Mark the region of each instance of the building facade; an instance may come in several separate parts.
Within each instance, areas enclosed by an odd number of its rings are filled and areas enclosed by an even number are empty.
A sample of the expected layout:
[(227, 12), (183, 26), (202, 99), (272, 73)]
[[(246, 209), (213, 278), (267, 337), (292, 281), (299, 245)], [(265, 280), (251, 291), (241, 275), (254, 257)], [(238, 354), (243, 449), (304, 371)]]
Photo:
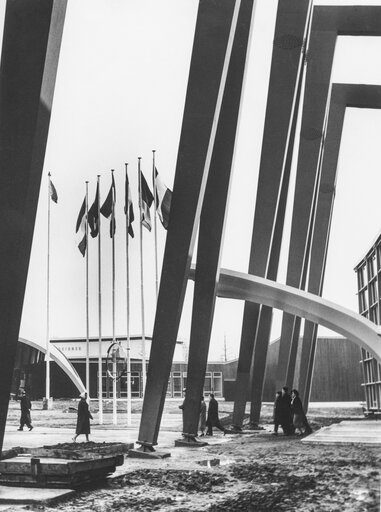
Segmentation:
[[(378, 325), (381, 325), (381, 235), (380, 233), (366, 254), (355, 267), (355, 271), (357, 275), (358, 299), (358, 303), (359, 313), (366, 318)], [(361, 358), (363, 386), (364, 390), (367, 410), (370, 413), (381, 413), (381, 366), (371, 354), (365, 350), (361, 348)]]
[[(311, 401), (363, 401), (361, 368), (359, 364), (360, 354), (358, 346), (342, 337), (318, 338), (311, 394)], [(91, 398), (98, 398), (98, 357), (100, 348), (102, 356), (102, 395), (104, 399), (113, 399), (113, 375), (116, 375), (116, 394), (118, 399), (127, 398), (126, 346), (126, 337), (117, 337), (117, 351), (113, 350), (112, 338), (104, 337), (100, 346), (97, 338), (90, 338), (89, 343), (89, 386)], [(19, 342), (13, 380), (12, 391), (15, 395), (20, 386), (26, 388), (32, 399), (37, 400), (45, 396), (45, 384), (46, 366), (43, 353)], [(208, 396), (212, 392), (218, 397), (230, 401), (234, 401), (238, 359), (226, 361), (208, 361), (204, 384), (204, 395)], [(182, 398), (187, 384), (187, 345), (183, 342), (178, 340), (168, 382), (167, 398)], [(87, 341), (83, 338), (59, 338), (51, 341), (68, 359), (85, 384), (86, 377)], [(142, 397), (143, 382), (142, 361), (142, 341), (140, 336), (131, 336), (130, 348), (132, 397), (138, 399)], [(51, 380), (50, 384), (51, 396), (56, 399), (78, 397), (78, 391), (74, 384), (58, 365), (52, 361), (50, 367)], [(274, 400), (276, 370), (279, 347), (279, 340), (275, 340), (269, 346), (264, 387), (263, 401), (270, 402)], [(151, 337), (146, 337), (145, 346), (147, 370), (151, 343)], [(300, 363), (300, 353), (297, 354), (297, 368)], [(294, 387), (298, 388), (298, 383), (294, 382)], [(246, 399), (250, 399), (249, 389)]]

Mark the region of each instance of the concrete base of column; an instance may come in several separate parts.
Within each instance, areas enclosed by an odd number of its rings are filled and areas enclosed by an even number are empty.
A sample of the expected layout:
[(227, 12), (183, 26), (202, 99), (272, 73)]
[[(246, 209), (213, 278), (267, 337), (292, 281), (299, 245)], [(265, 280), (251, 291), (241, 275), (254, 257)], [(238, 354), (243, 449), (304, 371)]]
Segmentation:
[(178, 447), (189, 447), (194, 448), (194, 447), (198, 448), (203, 447), (208, 445), (208, 443), (204, 441), (199, 441), (195, 435), (191, 434), (187, 434), (183, 433), (183, 438), (182, 438), (175, 440), (175, 446)]

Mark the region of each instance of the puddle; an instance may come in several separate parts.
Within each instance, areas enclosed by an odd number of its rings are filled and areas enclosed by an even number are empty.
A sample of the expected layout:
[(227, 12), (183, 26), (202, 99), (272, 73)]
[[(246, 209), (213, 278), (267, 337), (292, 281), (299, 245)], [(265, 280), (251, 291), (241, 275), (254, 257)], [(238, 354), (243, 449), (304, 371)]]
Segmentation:
[(222, 459), (216, 458), (214, 459), (210, 459), (199, 461), (196, 463), (198, 464), (209, 468), (219, 466), (223, 466), (231, 464), (235, 462), (235, 460), (231, 459)]

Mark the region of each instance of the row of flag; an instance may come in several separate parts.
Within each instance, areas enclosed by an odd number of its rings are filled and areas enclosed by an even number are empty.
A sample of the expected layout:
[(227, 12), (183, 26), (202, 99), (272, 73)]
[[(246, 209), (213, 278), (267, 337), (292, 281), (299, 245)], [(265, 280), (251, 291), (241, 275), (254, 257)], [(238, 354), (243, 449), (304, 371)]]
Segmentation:
[[(87, 246), (86, 227), (86, 220), (89, 227), (91, 237), (94, 238), (98, 236), (99, 232), (99, 212), (106, 218), (110, 220), (110, 237), (114, 237), (116, 228), (115, 217), (116, 190), (114, 176), (112, 171), (112, 182), (108, 193), (104, 203), (100, 206), (99, 182), (98, 181), (94, 202), (86, 213), (86, 196), (84, 199), (80, 209), (76, 224), (76, 233), (78, 237), (78, 247), (83, 257), (86, 253)], [(156, 210), (159, 218), (164, 228), (168, 228), (169, 217), (172, 197), (172, 192), (164, 183), (160, 177), (155, 166), (153, 175), (154, 185), (154, 190), (156, 193)], [(150, 209), (154, 201), (154, 197), (142, 172), (139, 169), (139, 196), (141, 203), (141, 223), (149, 232), (152, 229)], [(125, 199), (124, 212), (126, 216), (128, 233), (133, 239), (134, 233), (132, 224), (135, 220), (134, 211), (130, 187), (127, 172), (125, 178)], [(56, 189), (51, 180), (49, 172), (49, 193), (51, 200), (57, 203), (58, 197)]]

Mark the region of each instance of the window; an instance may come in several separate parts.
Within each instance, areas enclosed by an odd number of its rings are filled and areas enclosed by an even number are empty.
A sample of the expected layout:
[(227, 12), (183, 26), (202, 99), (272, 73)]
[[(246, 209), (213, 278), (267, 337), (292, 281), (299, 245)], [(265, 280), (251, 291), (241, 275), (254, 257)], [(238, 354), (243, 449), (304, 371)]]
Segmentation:
[(222, 372), (213, 372), (213, 387), (214, 393), (216, 396), (217, 397), (221, 397), (223, 396), (222, 381)]
[(181, 372), (173, 372), (172, 374), (173, 388), (173, 397), (182, 397), (182, 389), (183, 389), (181, 376)]
[(210, 372), (206, 372), (205, 376), (204, 385), (204, 395), (207, 396), (211, 393), (213, 393), (212, 380), (212, 373)]

